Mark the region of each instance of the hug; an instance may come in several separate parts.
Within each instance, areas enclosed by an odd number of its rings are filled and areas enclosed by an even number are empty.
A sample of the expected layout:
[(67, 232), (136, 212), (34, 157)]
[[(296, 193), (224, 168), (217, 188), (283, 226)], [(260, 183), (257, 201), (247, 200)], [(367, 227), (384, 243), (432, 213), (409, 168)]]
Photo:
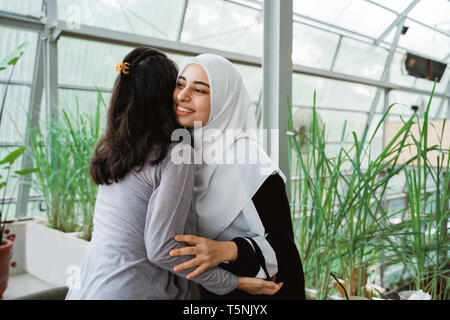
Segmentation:
[[(278, 299), (305, 300), (304, 280), (301, 260), (294, 241), (289, 202), (285, 191), (285, 176), (269, 157), (255, 137), (245, 133), (258, 128), (251, 99), (239, 73), (231, 62), (220, 56), (204, 54), (188, 59), (180, 69), (164, 54), (152, 48), (142, 47), (129, 52), (120, 66), (108, 111), (106, 132), (98, 142), (89, 166), (92, 178), (99, 187), (95, 206), (93, 235), (81, 270), (81, 286), (70, 288), (65, 299), (204, 299)], [(204, 154), (214, 154), (216, 158), (248, 159), (252, 156), (262, 161), (253, 162), (243, 161), (193, 161), (196, 155), (201, 159)], [(183, 130), (189, 137), (188, 141), (173, 141), (173, 132)], [(179, 151), (188, 151), (192, 161), (174, 161)], [(241, 130), (242, 134), (223, 140), (228, 130)], [(217, 134), (208, 135), (208, 130)]]

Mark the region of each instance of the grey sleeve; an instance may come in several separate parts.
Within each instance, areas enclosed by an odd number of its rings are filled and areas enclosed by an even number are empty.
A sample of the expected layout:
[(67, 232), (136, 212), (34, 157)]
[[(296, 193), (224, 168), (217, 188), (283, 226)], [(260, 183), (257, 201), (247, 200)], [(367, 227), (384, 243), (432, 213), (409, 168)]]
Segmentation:
[[(195, 171), (194, 164), (175, 164), (169, 159), (162, 170), (160, 184), (153, 192), (149, 201), (147, 211), (145, 231), (145, 244), (148, 260), (152, 263), (179, 276), (184, 277), (195, 269), (193, 268), (177, 272), (172, 271), (175, 266), (191, 259), (195, 256), (186, 256), (172, 257), (168, 254), (171, 249), (185, 247), (185, 244), (174, 240), (174, 236), (178, 234), (184, 234), (185, 224), (187, 223), (193, 192), (193, 186)], [(221, 295), (229, 293), (237, 287), (238, 281), (237, 276), (219, 267), (214, 267), (191, 279), (213, 293)]]

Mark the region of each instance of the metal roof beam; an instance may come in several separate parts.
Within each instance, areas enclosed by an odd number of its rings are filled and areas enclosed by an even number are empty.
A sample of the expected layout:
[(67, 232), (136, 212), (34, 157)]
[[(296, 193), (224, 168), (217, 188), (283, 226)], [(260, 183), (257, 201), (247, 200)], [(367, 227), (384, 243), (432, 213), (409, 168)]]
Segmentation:
[(341, 34), (339, 37), (339, 39), (335, 52), (332, 63), (330, 69), (330, 71), (333, 71), (337, 58), (338, 54), (340, 50), (341, 45), (343, 37)]
[(32, 18), (28, 16), (9, 12), (0, 10), (0, 25), (4, 25), (10, 27), (17, 28), (29, 31), (43, 32), (45, 28), (45, 19)]
[(400, 25), (401, 24), (402, 24), (402, 28), (405, 19), (408, 14), (417, 4), (420, 0), (414, 0), (414, 1), (410, 3), (410, 4), (397, 18), (381, 35), (378, 39), (374, 41), (375, 46), (376, 45), (380, 45), (379, 44), (395, 27)]
[[(408, 92), (419, 94), (429, 95), (431, 91), (403, 86), (392, 83), (385, 81), (375, 80), (341, 73), (332, 71), (329, 71), (321, 69), (308, 67), (300, 65), (294, 65), (293, 73), (308, 75), (326, 78), (330, 79), (335, 80), (359, 84), (387, 89), (392, 90), (396, 90)], [(435, 93), (434, 96), (437, 97), (450, 98), (450, 94), (439, 93)]]
[(215, 53), (221, 55), (234, 62), (241, 63), (252, 66), (261, 66), (261, 58), (252, 56), (217, 50), (216, 49), (182, 43), (174, 41), (144, 36), (123, 32), (110, 30), (103, 28), (81, 25), (79, 29), (69, 29), (64, 21), (58, 21), (57, 28), (61, 31), (61, 35), (75, 38), (122, 45), (132, 47), (146, 45), (172, 53), (188, 55), (198, 55), (204, 53)]
[[(445, 99), (442, 99), (435, 115), (437, 117), (438, 117), (443, 108), (444, 102), (445, 104)], [(445, 94), (450, 95), (450, 78), (447, 84), (446, 88), (444, 92)], [(446, 99), (448, 100), (447, 108), (448, 110), (447, 119), (450, 119), (450, 99)], [(450, 72), (450, 70), (447, 70), (447, 72)]]
[(185, 20), (186, 12), (188, 5), (188, 1), (190, 0), (184, 0), (182, 12), (182, 14), (180, 18), (180, 22), (179, 27), (177, 33), (177, 41), (180, 41), (182, 33)]
[[(442, 34), (446, 36), (450, 37), (450, 34), (449, 34), (442, 30), (436, 28), (430, 25), (424, 23), (416, 19), (409, 17), (406, 18), (424, 27), (432, 30)], [(382, 8), (391, 12), (397, 15), (398, 16), (402, 14), (400, 12), (400, 14), (394, 10), (391, 9), (373, 1), (369, 0), (362, 0), (368, 2)]]
[[(397, 25), (397, 29), (394, 40), (390, 49), (388, 57), (386, 61), (381, 80), (388, 82), (390, 73), (390, 68), (392, 63), (398, 42), (401, 34), (405, 19), (405, 16), (403, 16)], [(376, 110), (380, 97), (381, 97), (382, 89), (378, 87), (373, 101), (371, 107), (366, 123), (367, 126), (370, 126)], [(387, 93), (385, 90), (385, 96)]]
[[(28, 114), (24, 144), (28, 149), (32, 143), (32, 136), (38, 125), (40, 118), (40, 112), (44, 83), (43, 85), (44, 71), (44, 40), (39, 36), (36, 49), (33, 76), (30, 98), (28, 109)], [(24, 217), (27, 213), (30, 189), (31, 178), (30, 175), (25, 175), (20, 178), (18, 193), (17, 198), (18, 200), (16, 208), (16, 218)], [(21, 169), (33, 168), (33, 160), (29, 153), (24, 153), (22, 160)]]

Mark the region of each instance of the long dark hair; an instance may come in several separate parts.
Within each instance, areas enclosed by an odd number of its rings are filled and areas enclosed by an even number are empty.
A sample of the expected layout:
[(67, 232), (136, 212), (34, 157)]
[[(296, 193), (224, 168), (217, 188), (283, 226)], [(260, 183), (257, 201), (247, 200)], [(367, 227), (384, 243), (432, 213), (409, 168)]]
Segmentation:
[[(130, 52), (124, 59), (122, 63), (129, 63), (128, 70), (120, 73), (116, 80), (108, 111), (106, 132), (97, 143), (94, 154), (89, 164), (90, 173), (95, 183), (108, 185), (118, 181), (122, 178), (134, 167), (139, 172), (146, 163), (157, 164), (166, 156), (171, 140), (172, 131), (179, 127), (176, 121), (173, 105), (173, 95), (178, 71), (176, 65), (164, 54), (154, 49), (147, 47), (139, 47)], [(149, 160), (149, 154), (156, 152), (156, 156)]]

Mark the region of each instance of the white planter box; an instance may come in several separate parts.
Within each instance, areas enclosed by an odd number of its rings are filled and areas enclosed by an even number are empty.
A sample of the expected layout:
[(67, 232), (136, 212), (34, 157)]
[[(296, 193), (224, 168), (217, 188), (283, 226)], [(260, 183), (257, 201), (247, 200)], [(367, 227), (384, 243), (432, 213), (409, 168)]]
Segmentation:
[(85, 240), (78, 238), (74, 235), (64, 233), (60, 231), (46, 227), (46, 220), (34, 220), (23, 222), (17, 222), (12, 225), (11, 230), (21, 230), (20, 236), (18, 231), (14, 231), (16, 235), (14, 246), (13, 260), (17, 262), (17, 267), (10, 270), (15, 274), (26, 272), (54, 286), (63, 286), (67, 285), (67, 280), (76, 269), (81, 267), (84, 256), (87, 250), (89, 242)]
[(72, 267), (81, 268), (82, 262), (88, 246), (89, 242), (79, 238), (45, 226), (45, 222), (40, 223), (28, 223), (27, 228), (26, 253), (26, 266), (27, 272), (47, 282), (56, 286), (62, 286), (66, 285), (67, 279), (73, 271)]

